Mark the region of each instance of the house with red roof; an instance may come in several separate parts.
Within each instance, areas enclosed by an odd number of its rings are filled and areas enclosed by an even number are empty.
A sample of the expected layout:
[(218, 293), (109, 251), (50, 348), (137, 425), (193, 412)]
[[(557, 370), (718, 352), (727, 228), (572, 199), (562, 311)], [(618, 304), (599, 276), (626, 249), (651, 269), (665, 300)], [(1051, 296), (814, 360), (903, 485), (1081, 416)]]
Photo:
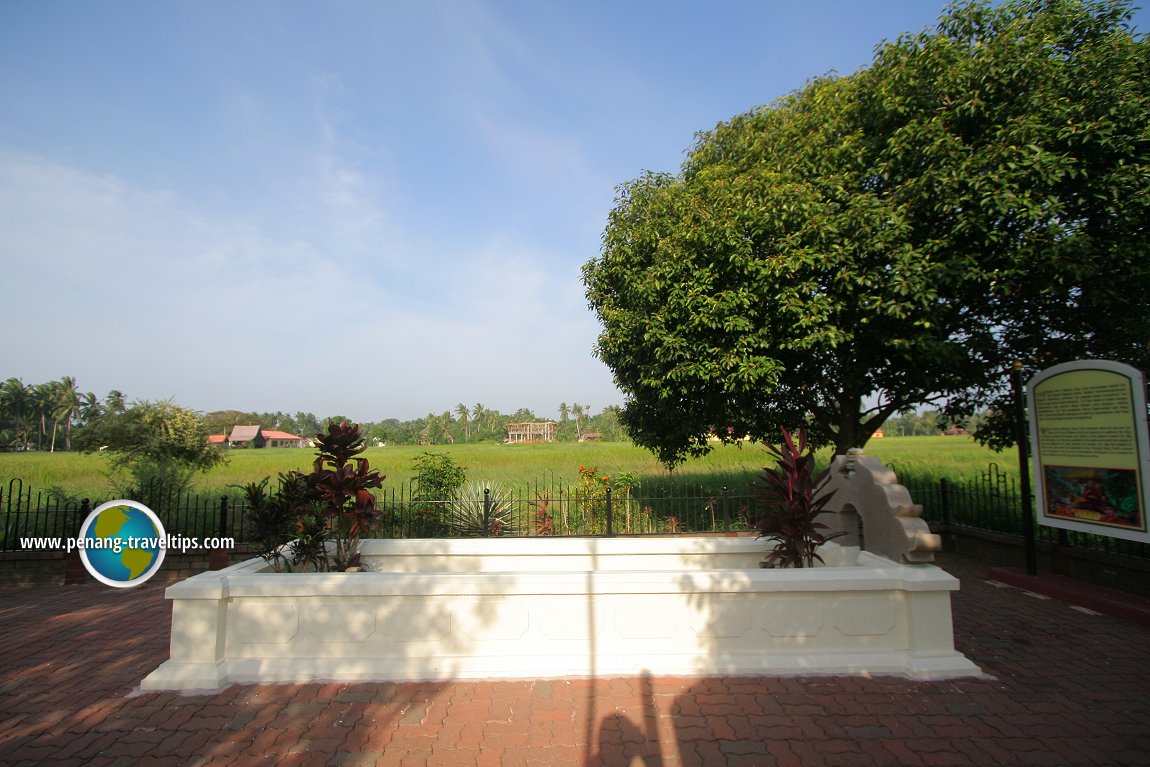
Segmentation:
[(296, 435), (281, 431), (269, 429), (264, 429), (258, 425), (235, 425), (229, 435), (213, 435), (209, 437), (209, 442), (213, 444), (224, 444), (231, 448), (279, 448), (283, 447), (298, 448), (309, 446), (308, 440)]
[(267, 441), (266, 447), (281, 447), (300, 448), (308, 446), (308, 440), (296, 435), (282, 431), (266, 429), (261, 429), (261, 434)]

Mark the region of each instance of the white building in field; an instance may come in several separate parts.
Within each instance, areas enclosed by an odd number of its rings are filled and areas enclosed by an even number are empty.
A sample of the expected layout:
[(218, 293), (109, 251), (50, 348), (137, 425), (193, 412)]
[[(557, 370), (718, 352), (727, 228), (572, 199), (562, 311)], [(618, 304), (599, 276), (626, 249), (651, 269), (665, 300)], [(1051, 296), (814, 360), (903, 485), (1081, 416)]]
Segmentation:
[(558, 424), (554, 422), (526, 422), (524, 423), (510, 423), (506, 425), (507, 435), (505, 442), (509, 444), (540, 442), (554, 442), (557, 436)]

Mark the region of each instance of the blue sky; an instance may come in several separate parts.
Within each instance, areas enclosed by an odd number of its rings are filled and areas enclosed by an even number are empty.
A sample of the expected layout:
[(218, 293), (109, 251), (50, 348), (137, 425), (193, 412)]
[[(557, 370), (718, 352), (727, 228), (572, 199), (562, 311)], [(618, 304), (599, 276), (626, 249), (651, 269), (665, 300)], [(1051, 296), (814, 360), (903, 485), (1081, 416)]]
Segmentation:
[(696, 132), (784, 94), (816, 75), (851, 72), (868, 63), (877, 42), (932, 25), (945, 4), (934, 0), (699, 2), (513, 2), (298, 2), (3, 0), (0, 7), (0, 374), (32, 384), (72, 374), (83, 391), (123, 390), (131, 399), (172, 399), (193, 409), (300, 410), (364, 420), (412, 418), (477, 402), (508, 413), (522, 406), (554, 418), (559, 401), (602, 407), (623, 402), (607, 368), (591, 355), (598, 325), (583, 295), (579, 267), (597, 254), (616, 186), (649, 170), (676, 171)]

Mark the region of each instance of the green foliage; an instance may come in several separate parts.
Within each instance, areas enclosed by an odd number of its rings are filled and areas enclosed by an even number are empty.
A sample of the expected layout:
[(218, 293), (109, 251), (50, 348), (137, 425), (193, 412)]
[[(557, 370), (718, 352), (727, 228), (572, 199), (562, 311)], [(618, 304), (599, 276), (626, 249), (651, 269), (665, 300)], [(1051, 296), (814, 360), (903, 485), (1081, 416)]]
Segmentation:
[(574, 489), (574, 500), (577, 511), (583, 515), (588, 532), (601, 533), (606, 531), (608, 492), (611, 487), (610, 476), (600, 471), (598, 466), (579, 465), (578, 469), (579, 475), (578, 483)]
[(76, 446), (88, 452), (103, 451), (109, 456), (114, 485), (118, 492), (148, 504), (156, 502), (155, 493), (176, 494), (185, 490), (196, 473), (206, 472), (225, 461), (224, 455), (207, 442), (208, 433), (201, 418), (195, 412), (168, 401), (160, 402), (141, 401), (123, 410), (111, 411), (94, 418), (75, 438)]
[(329, 537), (328, 521), (322, 514), (305, 513), (294, 522), (295, 531), (294, 537), (289, 546), (292, 562), (297, 567), (304, 569), (310, 568), (317, 572), (327, 571), (329, 567), (327, 544)]
[(823, 512), (833, 492), (817, 496), (820, 487), (825, 483), (826, 475), (815, 476), (815, 457), (813, 447), (809, 446), (805, 429), (799, 428), (797, 445), (790, 432), (782, 428), (783, 442), (780, 446), (767, 445), (767, 450), (776, 460), (776, 467), (764, 469), (763, 482), (761, 487), (764, 510), (756, 525), (760, 537), (767, 537), (775, 542), (763, 563), (768, 567), (813, 567), (815, 561), (823, 561), (817, 550), (823, 543), (846, 534), (842, 532), (825, 535), (822, 531), (828, 527), (816, 519)]
[(1039, 2), (961, 4), (941, 20), (937, 31), (905, 37), (880, 49), (867, 78), (870, 98), (864, 110), (886, 141), (877, 165), (922, 237), (933, 237), (932, 250), (987, 287), (980, 296), (969, 290), (966, 311), (974, 360), (990, 373), (951, 397), (945, 412), (952, 420), (970, 415), (987, 402), (997, 411), (977, 426), (978, 436), (996, 447), (1012, 444), (1005, 373), (1014, 359), (1023, 362), (1027, 375), (1056, 363), (1086, 357), (1113, 359), (1146, 369), (1150, 360), (1150, 263), (1147, 258), (1150, 146), (1150, 42), (1129, 29), (1130, 3), (1047, 0)]
[(446, 533), (451, 524), (451, 516), (448, 507), (449, 502), (455, 499), (466, 480), (466, 469), (456, 464), (452, 456), (446, 453), (425, 452), (416, 456), (411, 462), (415, 475), (411, 498), (419, 528), (417, 533), (424, 536), (432, 537)]
[(251, 540), (257, 544), (259, 556), (272, 566), (275, 571), (279, 571), (283, 557), (279, 549), (289, 540), (293, 521), (291, 517), (282, 513), (282, 509), (275, 504), (267, 491), (269, 479), (265, 477), (260, 481), (234, 486), (242, 491), (247, 510)]
[(962, 3), (950, 7), (935, 29), (882, 46), (870, 68), (844, 78), (818, 78), (793, 94), (701, 133), (678, 175), (649, 173), (621, 186), (604, 234), (602, 255), (583, 267), (587, 297), (605, 327), (595, 349), (628, 397), (621, 419), (634, 440), (670, 466), (709, 450), (707, 436), (769, 440), (781, 423), (807, 423), (814, 443), (860, 447), (888, 416), (917, 405), (944, 400), (951, 417), (961, 417), (998, 398), (1010, 360), (1022, 359), (1030, 370), (1080, 356), (1108, 357), (1146, 368), (1150, 355), (1150, 261), (1147, 257), (1150, 135), (1148, 44), (1128, 31), (1128, 3), (1043, 0), (1036, 2)]
[(171, 501), (187, 491), (197, 470), (176, 459), (159, 457), (134, 458), (127, 460), (118, 460), (113, 456), (109, 479), (116, 497), (135, 499), (153, 509), (165, 508)]
[(449, 529), (452, 535), (459, 537), (497, 537), (505, 535), (517, 535), (518, 531), (513, 516), (513, 508), (508, 491), (497, 483), (473, 483), (459, 491), (448, 503)]
[[(293, 471), (279, 474), (280, 486), (274, 498), (267, 495), (267, 478), (242, 486), (251, 509), (253, 532), (262, 549), (262, 556), (278, 569), (279, 547), (295, 533), (289, 549), (294, 563), (325, 571), (331, 567), (341, 572), (360, 565), (359, 545), (362, 537), (378, 528), (379, 518), (371, 489), (381, 487), (384, 477), (370, 468), (369, 461), (360, 455), (365, 449), (358, 426), (344, 422), (329, 422), (325, 433), (317, 434), (318, 451), (309, 474)], [(334, 551), (328, 552), (328, 541), (335, 542)]]
[[(278, 474), (279, 487), (274, 494), (267, 491), (269, 478), (265, 477), (259, 481), (233, 486), (239, 488), (243, 493), (247, 508), (249, 532), (252, 541), (258, 545), (260, 556), (278, 572), (282, 564), (291, 569), (281, 549), (296, 537), (300, 527), (298, 521), (305, 517), (323, 518), (316, 514), (307, 476), (296, 471)], [(310, 561), (310, 553), (303, 555)]]
[[(495, 444), (458, 445), (451, 454), (472, 473), (501, 484), (526, 497), (535, 497), (539, 486), (572, 478), (559, 467), (572, 467), (581, 463), (596, 464), (613, 478), (620, 472), (631, 472), (641, 480), (645, 494), (654, 487), (672, 483), (707, 488), (707, 493), (718, 493), (724, 485), (736, 488), (754, 480), (761, 467), (761, 454), (748, 446), (718, 444), (708, 455), (689, 460), (669, 473), (648, 450), (625, 443), (531, 445), (529, 449)], [(866, 452), (893, 466), (900, 476), (913, 475), (925, 479), (945, 476), (955, 480), (978, 475), (991, 462), (998, 462), (1003, 470), (1012, 475), (1017, 473), (1017, 459), (997, 454), (966, 437), (900, 437), (888, 430), (886, 439), (869, 441)], [(115, 497), (104, 473), (106, 462), (102, 454), (29, 452), (25, 453), (0, 453), (0, 482), (16, 477), (35, 488), (57, 486), (72, 496), (106, 500)], [(219, 466), (197, 480), (197, 492), (218, 496), (232, 486), (293, 470), (310, 470), (312, 452), (300, 449), (238, 451), (230, 455), (228, 464)], [(412, 460), (424, 450), (416, 447), (370, 448), (364, 453), (386, 478), (383, 490), (388, 493), (407, 493)], [(829, 449), (818, 453), (823, 464), (829, 460)], [(560, 512), (554, 504), (548, 511), (554, 517)]]
[(91, 393), (84, 394), (79, 391), (74, 377), (65, 376), (58, 380), (27, 386), (18, 378), (12, 377), (0, 383), (0, 449), (30, 450), (35, 432), (35, 449), (55, 452), (61, 441), (57, 436), (62, 436), (62, 448), (72, 450), (71, 439), (73, 426), (88, 420), (101, 411), (98, 399)]
[(412, 496), (414, 501), (442, 501), (454, 497), (466, 480), (466, 469), (456, 464), (451, 455), (444, 453), (423, 452), (411, 462), (416, 478), (416, 483)]

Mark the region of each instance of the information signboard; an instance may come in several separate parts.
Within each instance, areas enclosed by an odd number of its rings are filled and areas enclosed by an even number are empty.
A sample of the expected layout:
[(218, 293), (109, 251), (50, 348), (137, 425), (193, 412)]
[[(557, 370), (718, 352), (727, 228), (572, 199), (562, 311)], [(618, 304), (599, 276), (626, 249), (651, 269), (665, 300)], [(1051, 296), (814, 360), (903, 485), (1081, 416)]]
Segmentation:
[(1150, 496), (1150, 438), (1148, 434), (1144, 380), (1141, 372), (1125, 364), (1096, 360), (1084, 360), (1054, 366), (1035, 375), (1027, 385), (1035, 483), (1039, 523), (1048, 526), (1150, 543), (1147, 514), (1147, 500)]

